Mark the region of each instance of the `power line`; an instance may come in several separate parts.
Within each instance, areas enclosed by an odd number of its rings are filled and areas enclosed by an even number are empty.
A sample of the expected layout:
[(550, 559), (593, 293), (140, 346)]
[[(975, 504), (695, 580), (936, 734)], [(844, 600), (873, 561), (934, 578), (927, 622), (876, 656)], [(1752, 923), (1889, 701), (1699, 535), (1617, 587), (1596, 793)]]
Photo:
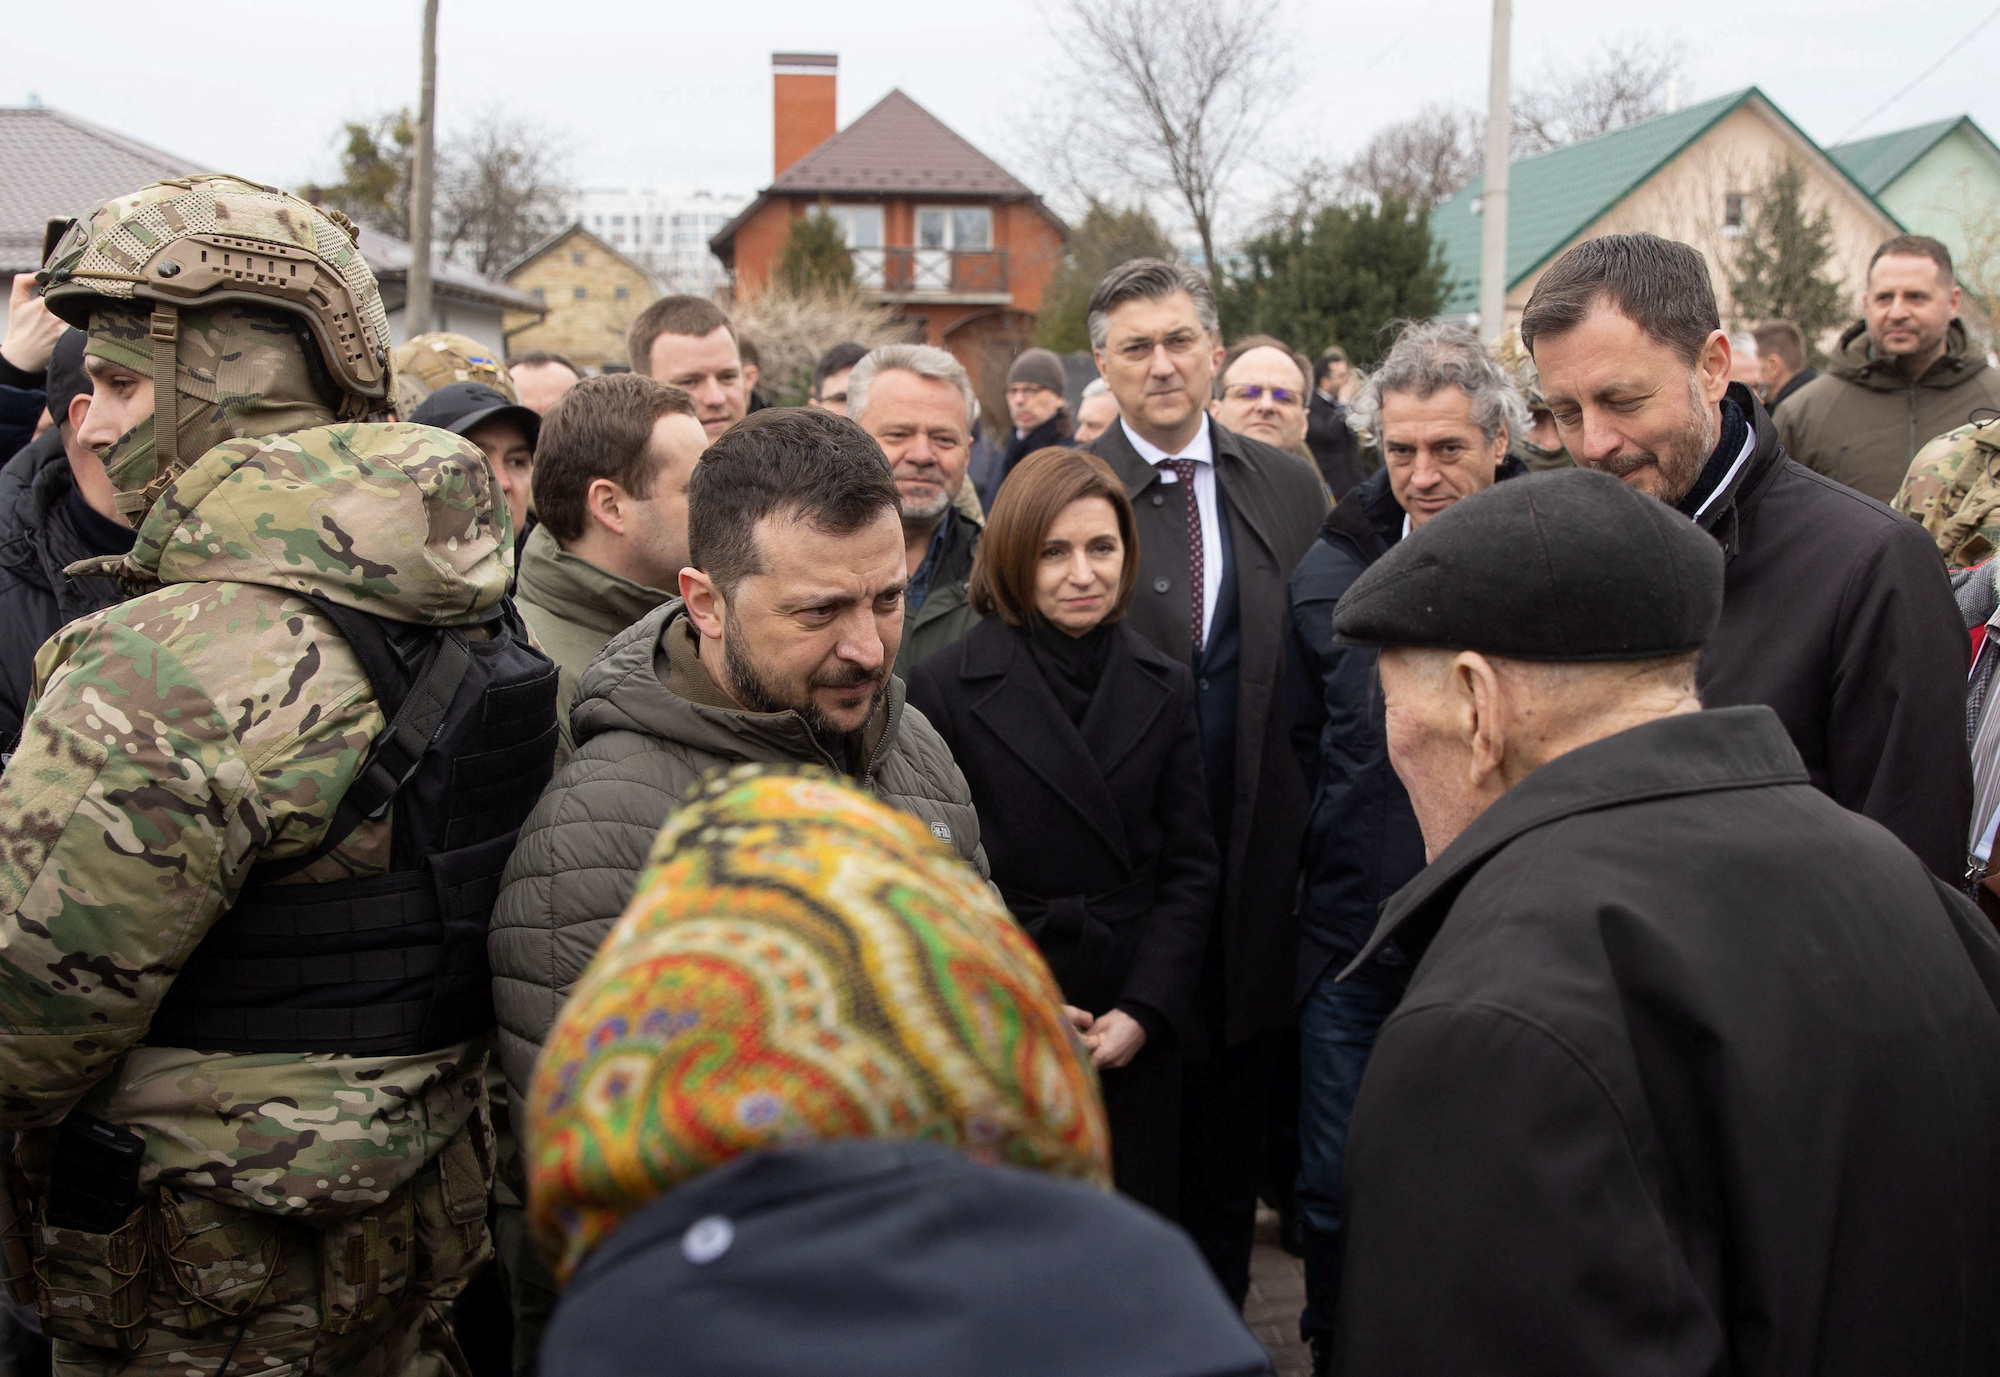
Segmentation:
[(1913, 80), (1866, 115), (1833, 141), (1837, 145), (1845, 142), (1856, 132), (1908, 94), (1959, 52), (1974, 38), (2000, 16), (2000, 5), (1992, 11)]

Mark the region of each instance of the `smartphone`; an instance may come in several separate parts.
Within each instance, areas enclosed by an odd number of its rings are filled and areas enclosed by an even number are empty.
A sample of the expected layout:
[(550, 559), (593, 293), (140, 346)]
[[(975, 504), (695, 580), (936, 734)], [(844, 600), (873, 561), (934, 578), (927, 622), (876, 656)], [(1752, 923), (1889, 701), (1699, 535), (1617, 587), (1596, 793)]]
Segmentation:
[(144, 1140), (137, 1134), (87, 1115), (72, 1113), (61, 1123), (46, 1215), (49, 1225), (101, 1234), (111, 1233), (123, 1226), (137, 1202), (139, 1174), (144, 1154)]

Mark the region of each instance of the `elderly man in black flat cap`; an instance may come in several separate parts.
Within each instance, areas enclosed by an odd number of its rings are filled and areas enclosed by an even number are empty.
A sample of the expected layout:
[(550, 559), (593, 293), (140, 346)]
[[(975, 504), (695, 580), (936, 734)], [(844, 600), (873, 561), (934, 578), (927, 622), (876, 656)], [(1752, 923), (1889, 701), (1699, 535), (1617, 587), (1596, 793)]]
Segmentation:
[(1819, 793), (1775, 712), (1761, 705), (1701, 711), (1694, 663), (1722, 613), (1724, 552), (1699, 526), (1605, 474), (1563, 470), (1527, 476), (1469, 497), (1404, 540), (1359, 578), (1334, 613), (1339, 637), (1379, 648), (1389, 752), (1417, 811), (1432, 864), (1391, 900), (1361, 961), (1392, 941), (1417, 965), (1404, 998), (1382, 1031), (1357, 1099), (1347, 1157), (1347, 1257), (1337, 1328), (1347, 1374), (1967, 1374), (2000, 1368), (2000, 941), (1979, 912), (1882, 827)]

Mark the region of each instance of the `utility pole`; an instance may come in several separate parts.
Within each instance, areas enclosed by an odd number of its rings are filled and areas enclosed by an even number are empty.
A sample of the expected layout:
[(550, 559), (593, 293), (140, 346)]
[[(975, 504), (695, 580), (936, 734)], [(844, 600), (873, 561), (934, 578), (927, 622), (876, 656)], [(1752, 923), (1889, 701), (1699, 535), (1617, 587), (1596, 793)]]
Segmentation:
[(410, 201), (412, 259), (408, 270), (404, 328), (406, 339), (432, 330), (433, 302), (431, 266), (433, 205), (435, 174), (435, 111), (436, 33), (439, 0), (425, 0), (422, 40), (421, 88)]
[(1509, 181), (1511, 0), (1494, 0), (1488, 116), (1482, 200), (1481, 274), (1479, 293), (1479, 334), (1487, 340), (1497, 339), (1506, 328), (1506, 314)]

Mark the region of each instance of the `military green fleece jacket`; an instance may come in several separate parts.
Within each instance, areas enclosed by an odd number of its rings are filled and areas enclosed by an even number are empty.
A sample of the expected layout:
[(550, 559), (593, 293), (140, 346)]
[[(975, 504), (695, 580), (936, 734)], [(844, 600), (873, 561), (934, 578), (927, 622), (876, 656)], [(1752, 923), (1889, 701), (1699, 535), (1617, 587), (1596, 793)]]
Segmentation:
[(1945, 352), (1918, 379), (1909, 379), (1895, 359), (1874, 356), (1863, 322), (1857, 321), (1843, 334), (1828, 370), (1793, 394), (1773, 417), (1781, 446), (1795, 461), (1886, 504), (1894, 498), (1917, 451), (1932, 438), (1968, 423), (1975, 411), (2000, 407), (2000, 373), (1988, 366), (1983, 353), (1973, 349), (1960, 322), (1951, 322)]
[(556, 662), (560, 673), (557, 702), (560, 739), (554, 765), (560, 771), (574, 748), (569, 714), (582, 673), (610, 638), (678, 594), (657, 590), (619, 576), (565, 550), (545, 525), (537, 525), (530, 533), (523, 549), (515, 598), (523, 618), (545, 652)]

